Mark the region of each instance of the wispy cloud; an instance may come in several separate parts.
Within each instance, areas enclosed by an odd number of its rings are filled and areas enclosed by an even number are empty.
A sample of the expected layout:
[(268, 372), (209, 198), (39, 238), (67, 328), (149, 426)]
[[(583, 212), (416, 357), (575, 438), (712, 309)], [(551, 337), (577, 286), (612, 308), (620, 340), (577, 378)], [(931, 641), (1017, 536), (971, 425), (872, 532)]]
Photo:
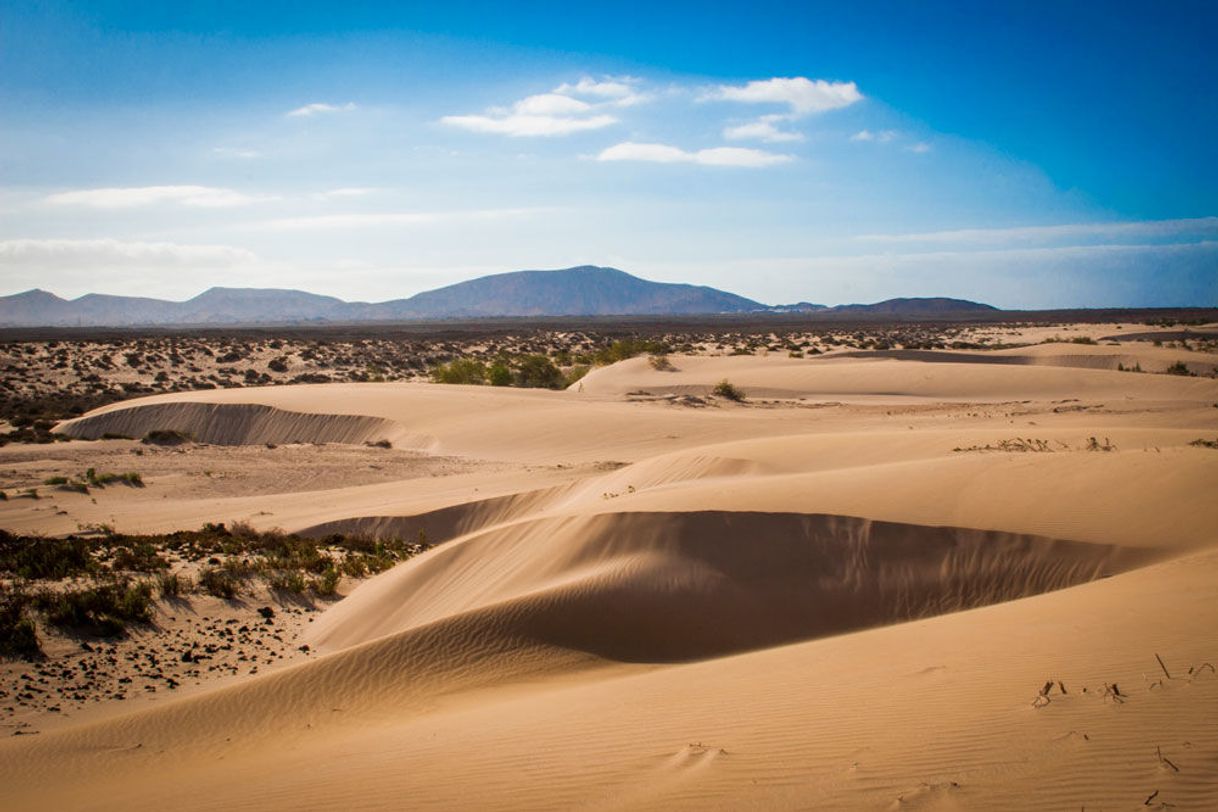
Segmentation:
[(280, 218), (251, 223), (243, 227), (243, 230), (289, 231), (293, 230), (370, 228), (389, 226), (415, 226), (467, 221), (500, 219), (527, 216), (546, 210), (539, 208), (503, 208), (474, 210), (395, 212), (366, 212)]
[(313, 199), (324, 200), (347, 198), (362, 197), (378, 193), (381, 189), (374, 187), (341, 187), (318, 192), (312, 195)]
[(670, 145), (650, 143), (623, 142), (603, 150), (597, 157), (597, 161), (635, 161), (665, 163), (689, 163), (710, 166), (762, 168), (792, 161), (791, 156), (754, 149), (735, 147), (723, 147), (689, 151)]
[(864, 99), (854, 82), (832, 82), (824, 80), (810, 80), (806, 77), (776, 78), (751, 81), (743, 85), (720, 85), (703, 94), (703, 100), (720, 100), (747, 103), (771, 103), (787, 105), (792, 116), (799, 117), (845, 107)]
[(776, 124), (781, 121), (786, 120), (785, 116), (770, 115), (762, 117), (755, 121), (738, 125), (726, 127), (723, 132), (724, 137), (730, 140), (757, 140), (768, 143), (792, 142), (804, 140), (804, 134), (780, 129)]
[(1218, 238), (1218, 217), (1211, 217), (1148, 221), (1103, 222), (997, 228), (963, 229), (897, 234), (869, 234), (855, 236), (856, 241), (883, 243), (921, 243), (994, 244), (1036, 241), (1061, 241), (1091, 239), (1183, 239)]
[(856, 142), (865, 142), (888, 143), (894, 140), (898, 137), (899, 133), (894, 130), (885, 130), (874, 132), (867, 129), (863, 129), (851, 136), (850, 140)]
[(598, 80), (586, 77), (575, 83), (563, 83), (549, 92), (529, 96), (514, 102), (510, 107), (493, 107), (481, 114), (443, 116), (440, 123), (475, 132), (521, 137), (538, 137), (561, 136), (608, 127), (618, 122), (617, 116), (611, 113), (611, 109), (633, 106), (647, 100), (646, 96), (636, 89), (637, 80), (626, 78)]
[(328, 114), (356, 110), (358, 106), (352, 102), (348, 102), (344, 104), (314, 103), (310, 103), (294, 109), (285, 114), (289, 117), (310, 117), (323, 114)]
[(220, 245), (196, 245), (165, 242), (135, 242), (110, 239), (14, 239), (0, 241), (0, 260), (8, 267), (73, 268), (124, 265), (146, 267), (160, 267), (165, 265), (211, 267), (228, 266), (255, 262), (259, 258), (252, 252), (242, 248)]
[(212, 154), (222, 157), (247, 160), (261, 157), (262, 153), (258, 151), (250, 149), (242, 149), (223, 147), (216, 147), (212, 149)]
[(575, 83), (563, 83), (554, 89), (554, 93), (576, 97), (589, 97), (608, 100), (613, 106), (628, 107), (647, 101), (650, 97), (638, 90), (639, 80), (632, 77), (613, 77), (597, 80), (590, 77), (584, 77)]
[(245, 206), (274, 198), (252, 196), (231, 189), (192, 185), (165, 185), (167, 186), (118, 187), (75, 190), (53, 194), (46, 197), (45, 202), (53, 205), (78, 206), (102, 209), (123, 209), (170, 203), (203, 208), (223, 208)]
[(924, 141), (920, 141), (905, 147), (905, 150), (917, 154), (924, 154), (930, 152), (933, 146), (929, 143)]

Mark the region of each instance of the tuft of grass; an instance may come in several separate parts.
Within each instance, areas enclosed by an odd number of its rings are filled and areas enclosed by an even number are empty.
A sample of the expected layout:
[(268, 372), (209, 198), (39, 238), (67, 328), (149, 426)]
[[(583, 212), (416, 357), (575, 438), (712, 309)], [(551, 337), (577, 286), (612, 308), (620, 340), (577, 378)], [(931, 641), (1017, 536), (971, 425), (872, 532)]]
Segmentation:
[(133, 487), (144, 487), (142, 475), (137, 472), (127, 472), (119, 473), (107, 472), (99, 473), (93, 468), (89, 468), (85, 473), (84, 479), (90, 486), (101, 487), (116, 483), (123, 484)]
[(675, 366), (671, 362), (666, 354), (654, 354), (649, 357), (649, 363), (652, 369), (659, 371), (677, 371)]
[(0, 658), (16, 658), (33, 660), (43, 655), (35, 624), (28, 611), (29, 596), (22, 591), (10, 590), (0, 587)]
[(177, 598), (190, 590), (191, 584), (188, 577), (179, 573), (171, 572), (160, 573), (157, 579), (157, 588), (160, 595), (163, 599)]
[(743, 402), (747, 397), (746, 393), (738, 388), (725, 378), (718, 383), (711, 392), (719, 397), (736, 402)]
[(268, 587), (274, 591), (298, 595), (304, 594), (307, 587), (303, 574), (298, 571), (291, 571), (277, 570), (267, 574), (265, 578)]
[(223, 567), (209, 566), (200, 571), (197, 582), (199, 588), (213, 596), (231, 600), (237, 597), (241, 590), (241, 579), (232, 571)]
[(54, 476), (48, 478), (43, 481), (43, 484), (47, 486), (59, 486), (66, 485), (69, 481), (67, 477), (61, 476)]
[(331, 597), (337, 595), (337, 588), (341, 575), (338, 569), (331, 565), (317, 577), (310, 580), (309, 587), (316, 595), (323, 597)]
[(1218, 439), (1211, 440), (1200, 438), (1189, 443), (1190, 446), (1208, 448), (1218, 450)]

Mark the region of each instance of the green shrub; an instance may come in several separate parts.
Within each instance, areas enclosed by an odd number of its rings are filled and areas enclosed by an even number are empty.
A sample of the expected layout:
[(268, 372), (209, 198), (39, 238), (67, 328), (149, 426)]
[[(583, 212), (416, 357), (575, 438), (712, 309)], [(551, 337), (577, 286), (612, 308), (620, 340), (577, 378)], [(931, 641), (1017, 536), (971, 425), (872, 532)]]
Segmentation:
[(43, 484), (49, 486), (58, 486), (68, 484), (68, 478), (63, 476), (54, 476), (48, 478), (43, 481)]
[(510, 367), (503, 360), (496, 360), (489, 368), (487, 374), (487, 379), (491, 386), (510, 386), (513, 381), (513, 377)]
[(714, 395), (736, 402), (743, 402), (746, 398), (746, 393), (736, 387), (728, 379), (723, 379), (716, 385), (712, 391)]
[(1167, 374), (1186, 376), (1192, 376), (1195, 374), (1190, 371), (1185, 363), (1181, 361), (1177, 361), (1165, 369)]
[(435, 368), (432, 372), (432, 379), (438, 383), (480, 385), (486, 383), (487, 369), (483, 363), (475, 359), (463, 359), (459, 358)]
[(594, 357), (595, 363), (602, 365), (606, 365), (638, 356), (645, 353), (652, 353), (658, 355), (666, 354), (669, 350), (668, 345), (662, 342), (632, 338), (613, 341), (609, 346), (597, 351)]
[(571, 368), (564, 377), (564, 385), (568, 387), (585, 377), (590, 370), (589, 365), (578, 365)]
[(548, 388), (553, 389), (564, 388), (564, 377), (560, 369), (545, 355), (531, 354), (520, 357), (517, 362), (515, 376), (516, 385), (525, 388)]

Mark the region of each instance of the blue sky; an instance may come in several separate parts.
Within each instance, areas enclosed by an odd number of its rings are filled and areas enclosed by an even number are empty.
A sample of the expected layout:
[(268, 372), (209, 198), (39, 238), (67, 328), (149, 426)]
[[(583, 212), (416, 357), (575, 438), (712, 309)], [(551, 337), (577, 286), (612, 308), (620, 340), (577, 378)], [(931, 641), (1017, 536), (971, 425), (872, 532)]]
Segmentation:
[(0, 23), (0, 294), (38, 286), (70, 297), (93, 291), (183, 299), (212, 285), (292, 287), (354, 299), (383, 300), (492, 272), (590, 263), (612, 265), (651, 279), (709, 284), (771, 303), (872, 301), (893, 296), (952, 295), (1013, 307), (1218, 305), (1218, 7), (1211, 3), (872, 3), (850, 10), (839, 4), (506, 4), (258, 3), (44, 3), (3, 1)]

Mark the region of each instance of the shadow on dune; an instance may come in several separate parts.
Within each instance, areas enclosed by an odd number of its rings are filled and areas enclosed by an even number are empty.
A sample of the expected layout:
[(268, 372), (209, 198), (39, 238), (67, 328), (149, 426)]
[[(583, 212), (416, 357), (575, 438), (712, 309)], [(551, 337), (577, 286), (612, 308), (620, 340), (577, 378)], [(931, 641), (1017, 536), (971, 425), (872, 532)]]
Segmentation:
[(382, 418), (359, 415), (300, 413), (257, 404), (225, 404), (190, 402), (172, 402), (136, 405), (88, 415), (60, 424), (56, 430), (74, 438), (97, 439), (107, 434), (141, 438), (152, 431), (165, 430), (180, 432), (199, 442), (221, 445), (306, 442), (360, 443), (382, 439), (399, 427), (395, 422)]
[(718, 656), (988, 605), (1080, 584), (1149, 562), (1150, 551), (1001, 532), (883, 522), (844, 516), (707, 511), (682, 513), (623, 513), (534, 519), (491, 529), (438, 548), (368, 584), (321, 619), (315, 638), (327, 648), (344, 648), (427, 626), (472, 622), (481, 634), (529, 640), (627, 662), (669, 662)]

